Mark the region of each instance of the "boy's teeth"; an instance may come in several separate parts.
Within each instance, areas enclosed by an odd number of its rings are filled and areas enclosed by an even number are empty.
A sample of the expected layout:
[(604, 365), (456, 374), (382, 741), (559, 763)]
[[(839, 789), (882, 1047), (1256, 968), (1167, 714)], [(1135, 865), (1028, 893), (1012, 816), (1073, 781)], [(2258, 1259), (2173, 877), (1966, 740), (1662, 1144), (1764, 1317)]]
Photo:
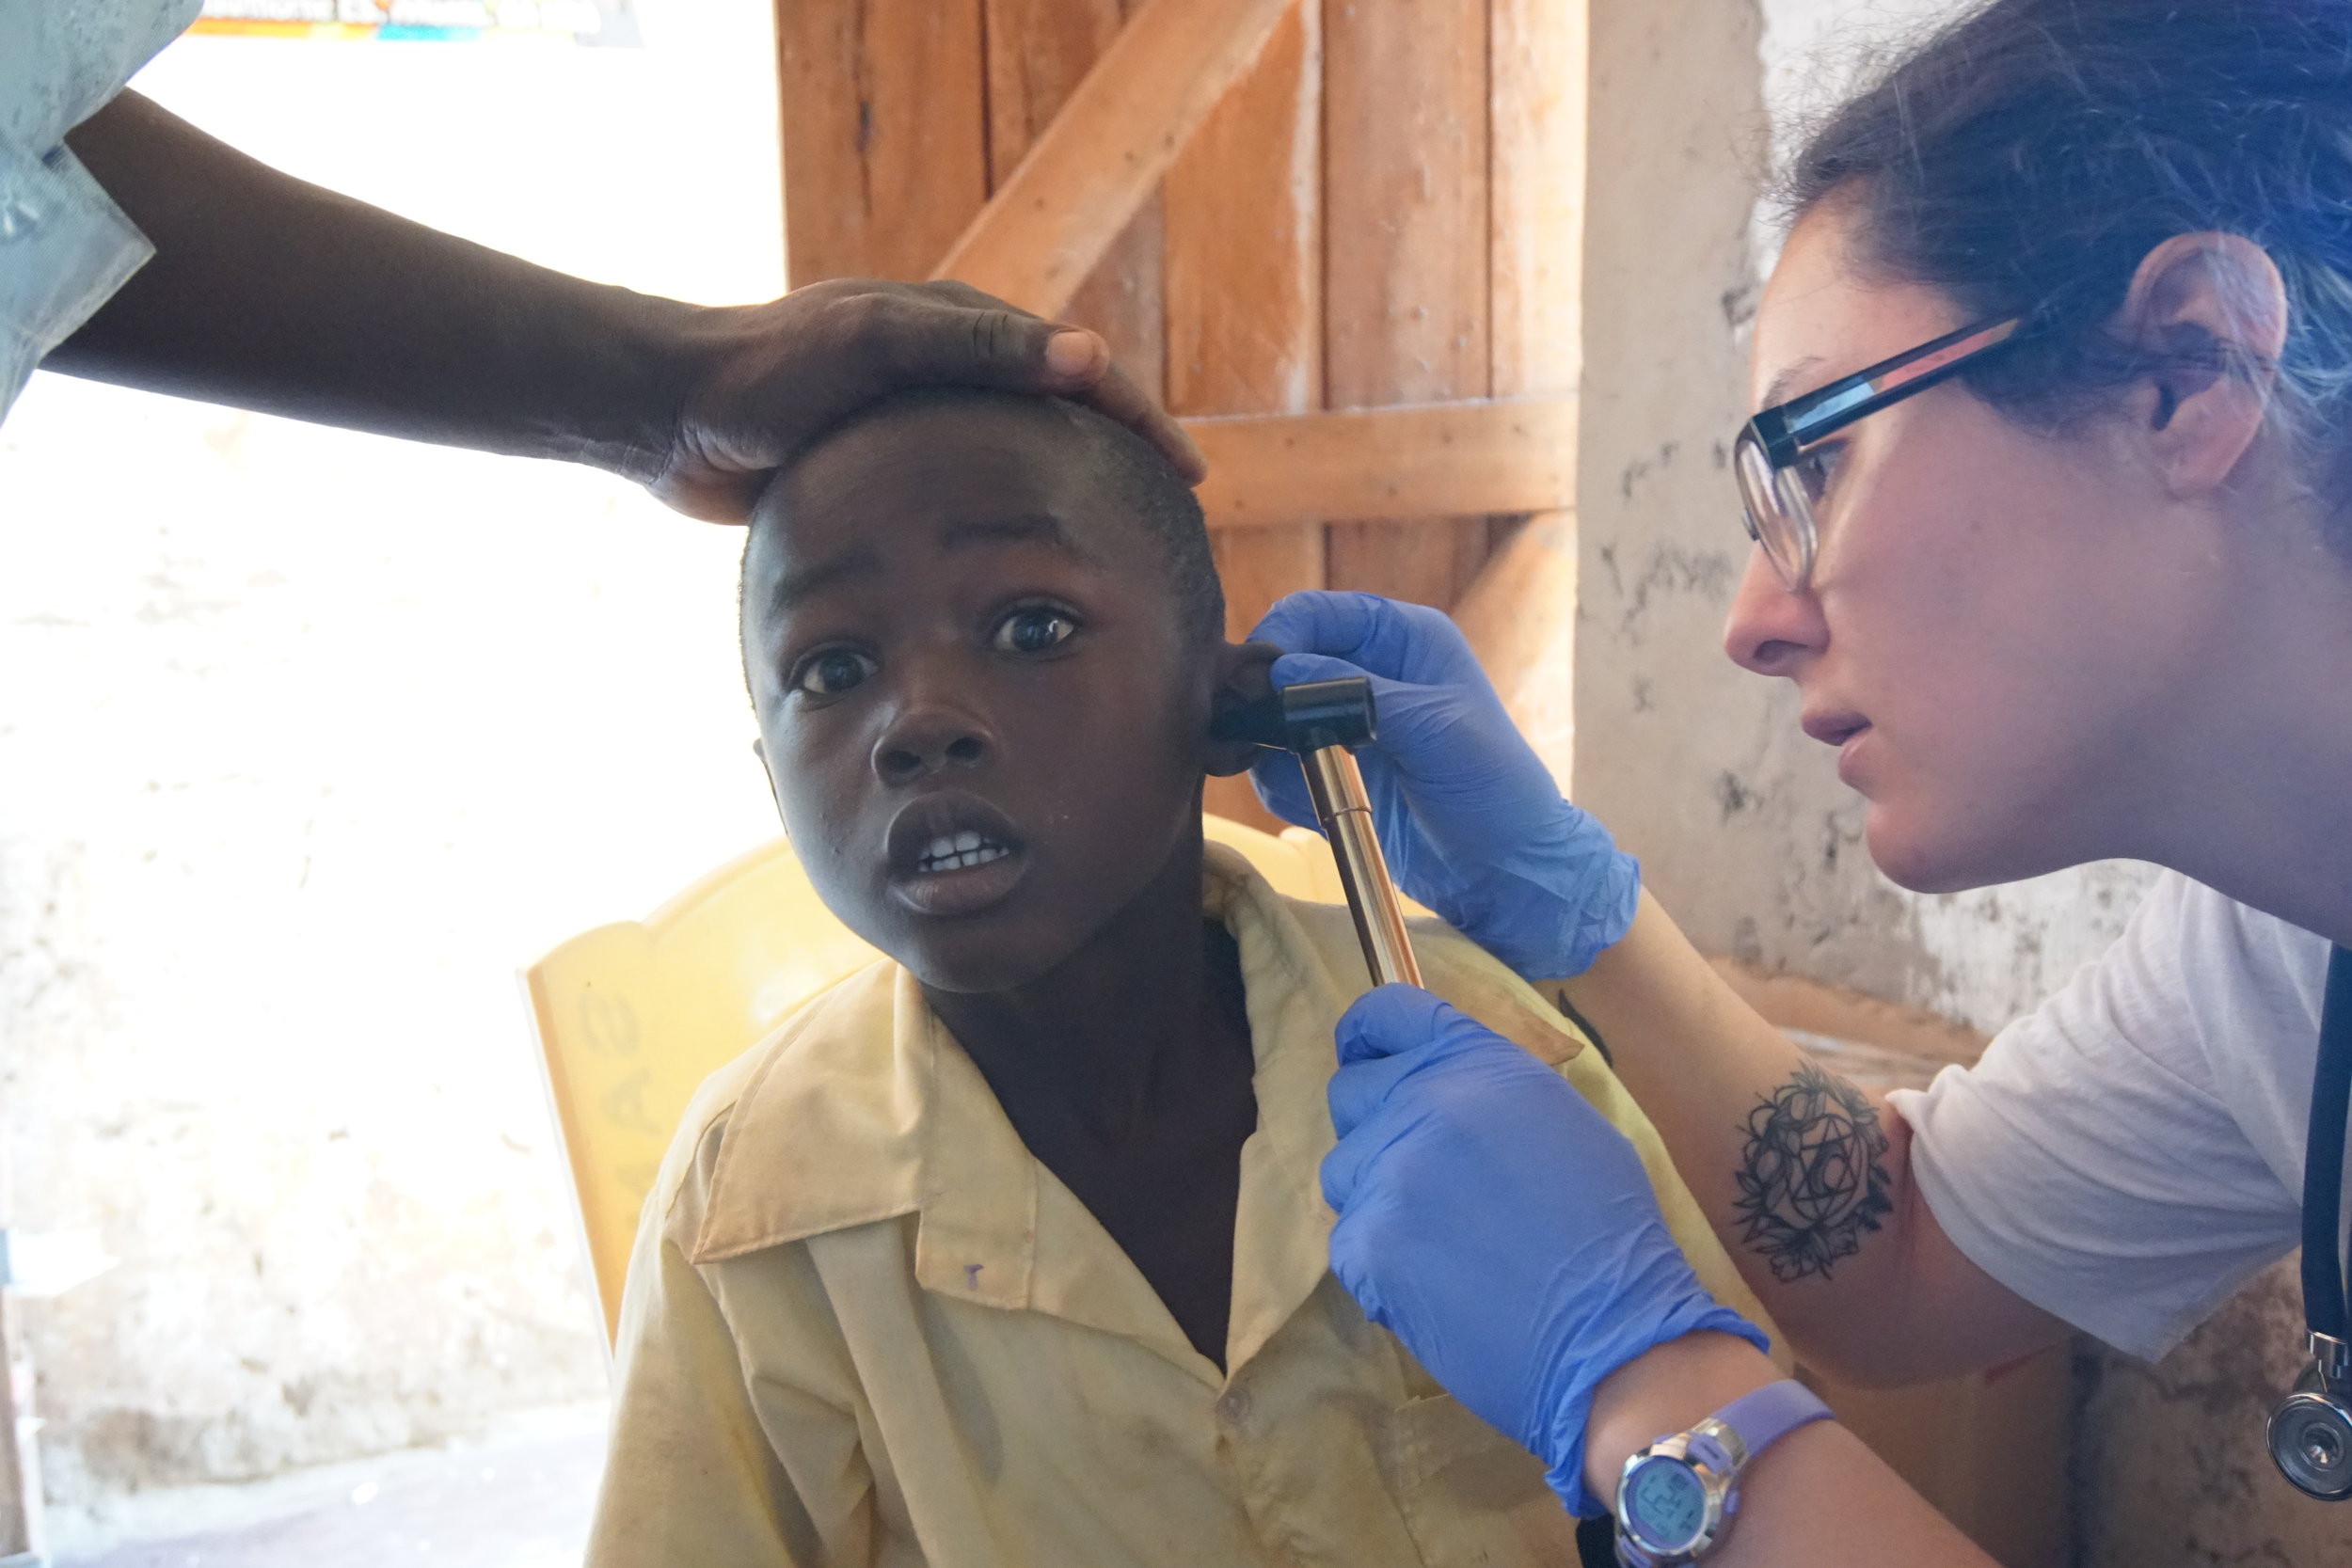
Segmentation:
[(1005, 847), (987, 840), (976, 832), (966, 831), (953, 835), (940, 835), (931, 840), (919, 859), (918, 869), (927, 872), (937, 872), (983, 864), (1004, 857), (1010, 852)]

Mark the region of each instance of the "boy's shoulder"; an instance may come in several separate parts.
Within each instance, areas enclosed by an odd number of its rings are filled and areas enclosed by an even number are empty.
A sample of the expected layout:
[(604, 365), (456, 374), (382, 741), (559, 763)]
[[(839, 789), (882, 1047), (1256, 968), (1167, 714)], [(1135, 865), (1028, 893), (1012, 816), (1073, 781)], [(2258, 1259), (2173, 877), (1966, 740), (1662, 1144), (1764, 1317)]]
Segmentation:
[(914, 1085), (898, 1061), (905, 970), (884, 958), (853, 972), (790, 1010), (753, 1047), (706, 1079), (688, 1104), (658, 1177), (651, 1202), (667, 1215), (692, 1262), (710, 1260), (914, 1208), (917, 1162), (912, 1147)]

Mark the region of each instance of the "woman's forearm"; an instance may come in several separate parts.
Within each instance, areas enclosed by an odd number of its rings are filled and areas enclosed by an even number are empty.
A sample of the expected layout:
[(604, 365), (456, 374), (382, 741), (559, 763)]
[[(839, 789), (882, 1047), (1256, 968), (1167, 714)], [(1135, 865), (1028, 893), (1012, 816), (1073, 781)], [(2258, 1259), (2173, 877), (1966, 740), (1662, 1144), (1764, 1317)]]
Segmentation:
[(1946, 1237), (1911, 1180), (1909, 1132), (1899, 1117), (1819, 1065), (1734, 993), (1645, 891), (1631, 929), (1581, 977), (1551, 985), (1604, 1041), (1619, 1077), (1645, 1109), (1745, 1279), (1808, 1362), (1858, 1382), (1902, 1383), (1948, 1374), (2024, 1354), (2064, 1337), (2065, 1326), (2019, 1299), (1969, 1262)]
[[(1831, 1568), (1900, 1561), (1908, 1568), (1991, 1568), (1992, 1561), (1845, 1428), (1821, 1421), (1788, 1433), (1755, 1458), (1740, 1478), (1739, 1511), (1722, 1545), (1706, 1559), (1711, 1568)], [(1616, 1476), (1629, 1454), (1664, 1435), (1686, 1430), (1704, 1418), (1782, 1374), (1744, 1340), (1703, 1332), (1661, 1344), (1612, 1374), (1597, 1389), (1586, 1450), (1585, 1485), (1590, 1496), (1613, 1499)]]

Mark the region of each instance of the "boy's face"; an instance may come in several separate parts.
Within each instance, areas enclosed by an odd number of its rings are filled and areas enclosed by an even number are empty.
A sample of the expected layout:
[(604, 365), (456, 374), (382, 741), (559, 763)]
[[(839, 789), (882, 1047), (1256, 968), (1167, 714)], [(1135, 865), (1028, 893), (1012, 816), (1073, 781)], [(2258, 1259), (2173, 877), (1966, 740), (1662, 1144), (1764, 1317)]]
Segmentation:
[(938, 990), (991, 992), (1025, 984), (1058, 966), (1159, 877), (1195, 832), (1213, 692), (1239, 652), (1186, 637), (1160, 548), (1115, 489), (1098, 478), (1065, 409), (993, 402), (927, 404), (887, 412), (832, 439), (786, 474), (766, 500), (743, 566), (745, 658), (770, 772), (788, 832), (821, 897), (852, 928)]

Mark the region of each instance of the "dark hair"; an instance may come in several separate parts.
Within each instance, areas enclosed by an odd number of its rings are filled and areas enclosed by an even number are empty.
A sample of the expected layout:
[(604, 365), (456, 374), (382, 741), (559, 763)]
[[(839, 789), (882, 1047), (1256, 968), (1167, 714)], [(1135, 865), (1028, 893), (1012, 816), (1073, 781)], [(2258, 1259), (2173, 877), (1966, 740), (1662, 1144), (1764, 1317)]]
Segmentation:
[(1890, 277), (1936, 286), (1956, 301), (1968, 320), (2029, 314), (2028, 329), (1964, 377), (1993, 405), (2031, 420), (2061, 420), (2168, 360), (2232, 372), (2214, 343), (2172, 345), (2161, 356), (2131, 351), (2108, 331), (2139, 261), (2169, 236), (2206, 230), (2235, 233), (2264, 247), (2284, 278), (2290, 328), (2277, 370), (2276, 410), (2331, 513), (2352, 512), (2352, 0), (1996, 0), (1941, 29), (1820, 123), (1796, 154), (1782, 193), (1793, 214), (1830, 198), (1853, 200), (1862, 262)]
[(1101, 465), (1100, 475), (1132, 505), (1168, 566), (1183, 626), (1194, 641), (1212, 643), (1223, 641), (1226, 605), (1204, 515), (1195, 492), (1157, 448), (1128, 428), (1083, 404), (1062, 404), (1092, 438), (1085, 444)]
[[(1191, 487), (1153, 445), (1128, 428), (1085, 405), (1064, 400), (972, 388), (946, 387), (905, 391), (866, 405), (821, 433), (795, 454), (795, 464), (850, 430), (896, 412), (942, 404), (998, 405), (1057, 414), (1069, 427), (1069, 460), (1125, 502), (1165, 562), (1184, 631), (1197, 642), (1216, 642), (1224, 636), (1225, 603), (1202, 510)], [(753, 529), (760, 528), (771, 509), (764, 499), (754, 511)]]

